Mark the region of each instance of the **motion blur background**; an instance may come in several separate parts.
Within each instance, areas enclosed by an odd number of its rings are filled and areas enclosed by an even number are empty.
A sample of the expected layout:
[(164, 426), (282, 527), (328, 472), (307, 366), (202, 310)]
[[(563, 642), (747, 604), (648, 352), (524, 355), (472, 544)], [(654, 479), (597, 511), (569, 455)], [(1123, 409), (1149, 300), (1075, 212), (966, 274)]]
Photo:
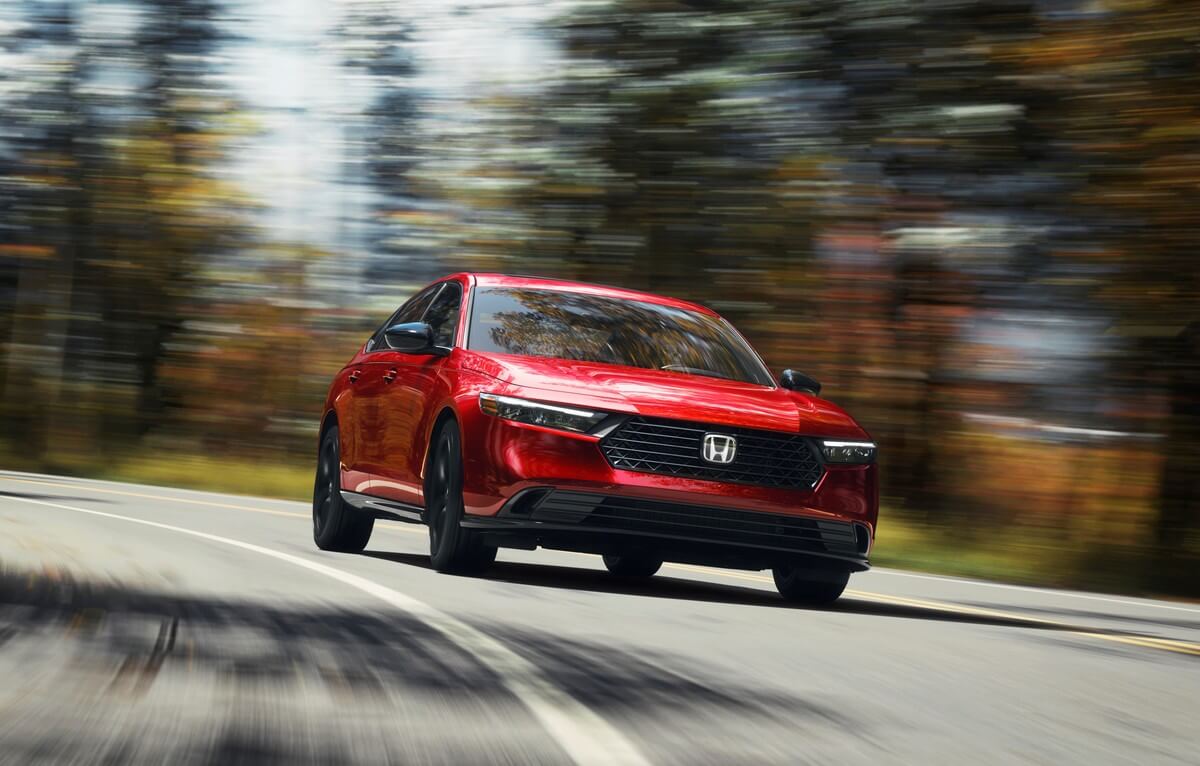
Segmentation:
[(1195, 263), (1200, 204), (1200, 3), (1193, 0), (643, 0), (512, 2), (501, 0), (3, 0), (0, 12), (0, 466), (301, 497), (309, 492), (320, 406), (330, 377), (387, 314), (428, 279), (462, 269), (555, 275), (627, 286), (703, 301), (736, 322), (777, 370), (793, 366), (824, 381), (825, 395), (851, 410), (881, 443), (886, 488), (876, 561), (1025, 581), (1200, 596), (1200, 270)]

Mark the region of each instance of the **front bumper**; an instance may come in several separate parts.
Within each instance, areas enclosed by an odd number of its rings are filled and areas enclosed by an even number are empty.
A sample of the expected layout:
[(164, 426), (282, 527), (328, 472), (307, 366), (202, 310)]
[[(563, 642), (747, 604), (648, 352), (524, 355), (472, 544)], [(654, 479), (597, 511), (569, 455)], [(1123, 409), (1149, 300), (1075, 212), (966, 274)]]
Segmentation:
[(509, 421), (483, 414), (472, 398), (457, 408), (463, 435), (465, 525), (484, 530), (500, 544), (521, 547), (543, 546), (590, 552), (605, 552), (651, 545), (669, 560), (757, 569), (765, 568), (784, 557), (802, 555), (833, 559), (855, 570), (865, 569), (878, 513), (878, 466), (824, 466), (819, 480), (810, 488), (771, 487), (627, 470), (615, 467), (604, 457), (598, 437)]
[(865, 524), (749, 511), (713, 506), (633, 498), (616, 495), (540, 487), (527, 489), (510, 499), (498, 514), (489, 517), (467, 516), (462, 525), (485, 532), (495, 544), (513, 547), (543, 547), (599, 553), (638, 549), (652, 551), (666, 560), (760, 570), (803, 557), (856, 571), (867, 570), (870, 531)]

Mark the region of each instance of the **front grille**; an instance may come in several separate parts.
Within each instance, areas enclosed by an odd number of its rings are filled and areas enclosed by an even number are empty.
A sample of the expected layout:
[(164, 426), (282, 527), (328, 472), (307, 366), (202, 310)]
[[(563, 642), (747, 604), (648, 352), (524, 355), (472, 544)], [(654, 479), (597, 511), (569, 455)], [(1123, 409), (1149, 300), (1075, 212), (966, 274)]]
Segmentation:
[(797, 552), (827, 553), (844, 556), (861, 556), (854, 525), (843, 522), (706, 506), (701, 506), (570, 491), (558, 490), (547, 494), (532, 511), (531, 520), (551, 524), (568, 524), (595, 530), (659, 536), (696, 541), (767, 548)]
[[(773, 487), (811, 489), (821, 477), (823, 469), (814, 446), (807, 438), (794, 434), (637, 417), (626, 421), (601, 441), (601, 448), (610, 464), (618, 469), (727, 482)], [(713, 464), (702, 457), (703, 438), (709, 432), (736, 437), (737, 445), (734, 460), (729, 464)]]

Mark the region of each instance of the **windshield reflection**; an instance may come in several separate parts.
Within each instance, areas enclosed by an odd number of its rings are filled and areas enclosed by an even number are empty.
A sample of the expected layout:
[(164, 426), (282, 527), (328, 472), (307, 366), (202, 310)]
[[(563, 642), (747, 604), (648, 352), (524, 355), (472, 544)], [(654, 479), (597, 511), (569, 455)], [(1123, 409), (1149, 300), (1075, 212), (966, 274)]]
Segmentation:
[(700, 312), (646, 302), (586, 294), (537, 289), (480, 288), (475, 295), (469, 346), (472, 350), (612, 364), (771, 385), (770, 376), (744, 341), (723, 320)]

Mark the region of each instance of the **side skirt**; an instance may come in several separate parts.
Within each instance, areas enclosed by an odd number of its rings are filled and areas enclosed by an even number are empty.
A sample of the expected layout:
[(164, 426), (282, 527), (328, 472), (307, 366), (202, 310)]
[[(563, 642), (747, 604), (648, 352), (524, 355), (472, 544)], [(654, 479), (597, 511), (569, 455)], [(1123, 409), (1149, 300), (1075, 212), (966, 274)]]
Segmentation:
[(410, 523), (425, 524), (423, 517), (424, 509), (417, 506), (358, 493), (342, 490), (340, 493), (343, 501), (360, 511), (371, 514), (377, 518)]

